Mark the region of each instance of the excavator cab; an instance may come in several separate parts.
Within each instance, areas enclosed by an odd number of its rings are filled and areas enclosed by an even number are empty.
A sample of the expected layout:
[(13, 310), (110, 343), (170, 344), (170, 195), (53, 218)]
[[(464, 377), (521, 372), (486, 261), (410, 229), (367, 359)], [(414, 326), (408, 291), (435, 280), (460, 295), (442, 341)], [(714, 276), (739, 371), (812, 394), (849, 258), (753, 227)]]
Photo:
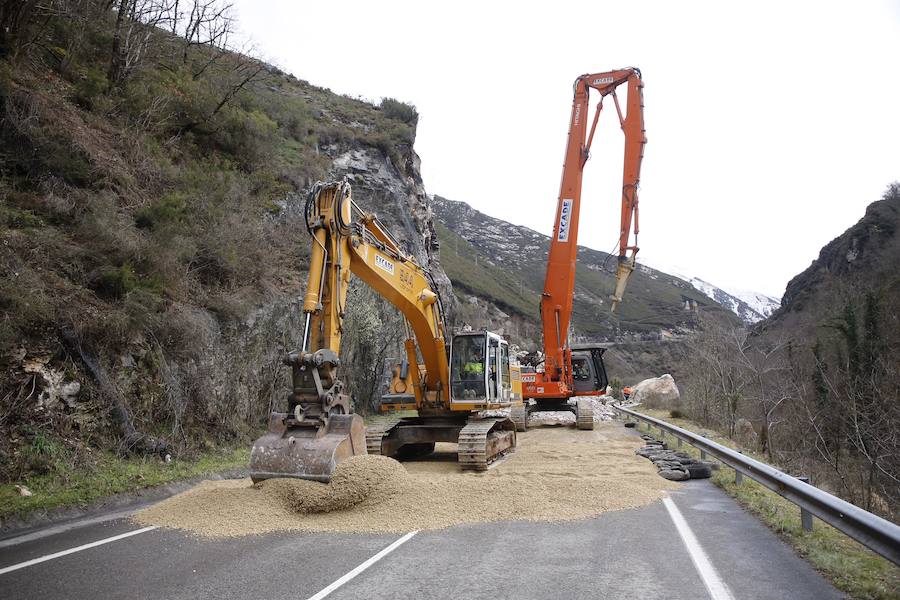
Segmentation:
[(512, 386), (508, 343), (498, 335), (487, 331), (458, 333), (452, 339), (450, 358), (451, 403), (510, 403), (512, 394)]
[(586, 395), (605, 394), (608, 383), (608, 379), (603, 358), (606, 348), (594, 345), (575, 345), (572, 349), (571, 361), (572, 365), (573, 385), (576, 395)]

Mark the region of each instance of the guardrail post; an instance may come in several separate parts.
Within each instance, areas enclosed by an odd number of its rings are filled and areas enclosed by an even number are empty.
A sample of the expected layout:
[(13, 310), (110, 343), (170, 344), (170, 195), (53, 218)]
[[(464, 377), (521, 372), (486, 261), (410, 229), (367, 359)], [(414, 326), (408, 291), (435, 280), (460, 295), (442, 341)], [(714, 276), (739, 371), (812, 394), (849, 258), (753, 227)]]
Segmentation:
[(736, 485), (741, 485), (743, 480), (743, 475), (741, 471), (735, 470), (735, 480), (734, 480)]
[[(803, 531), (811, 532), (813, 529), (813, 515), (804, 508), (801, 507), (801, 523)], [(797, 479), (805, 483), (809, 484), (810, 480), (808, 476), (797, 477)]]
[(705, 451), (701, 449), (700, 452), (700, 458), (701, 460), (705, 460), (707, 457), (707, 455)]
[(683, 442), (682, 438), (678, 437), (677, 440), (677, 447), (680, 448), (682, 447), (683, 443)]

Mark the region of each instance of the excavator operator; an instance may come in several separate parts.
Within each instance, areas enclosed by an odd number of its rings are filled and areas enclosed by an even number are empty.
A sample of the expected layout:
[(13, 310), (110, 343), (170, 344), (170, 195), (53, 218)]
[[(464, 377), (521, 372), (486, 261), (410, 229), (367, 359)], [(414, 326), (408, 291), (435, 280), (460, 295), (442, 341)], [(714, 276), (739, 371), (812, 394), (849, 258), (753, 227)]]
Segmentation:
[(463, 378), (468, 381), (465, 385), (466, 395), (471, 395), (471, 397), (484, 396), (484, 382), (483, 378), (484, 372), (484, 365), (483, 350), (480, 345), (475, 345), (470, 351), (468, 359), (463, 366)]
[(479, 379), (483, 376), (484, 370), (483, 350), (480, 346), (476, 346), (471, 353), (468, 361), (464, 364), (463, 371), (467, 379)]

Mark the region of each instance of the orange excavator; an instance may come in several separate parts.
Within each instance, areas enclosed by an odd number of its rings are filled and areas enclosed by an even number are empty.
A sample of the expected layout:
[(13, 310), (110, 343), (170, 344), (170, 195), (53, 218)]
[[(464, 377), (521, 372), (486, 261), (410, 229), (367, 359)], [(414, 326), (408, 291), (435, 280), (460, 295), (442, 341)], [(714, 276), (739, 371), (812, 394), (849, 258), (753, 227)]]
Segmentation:
[[(640, 69), (627, 68), (607, 72), (581, 75), (574, 83), (574, 97), (560, 191), (540, 307), (543, 331), (544, 357), (543, 372), (522, 370), (524, 405), (514, 407), (511, 416), (518, 430), (524, 430), (530, 411), (574, 411), (578, 429), (593, 429), (593, 415), (589, 401), (579, 400), (574, 407), (569, 402), (569, 398), (604, 394), (608, 383), (603, 358), (605, 348), (595, 345), (572, 346), (568, 340), (572, 311), (578, 246), (577, 241), (583, 174), (605, 98), (612, 97), (625, 138), (623, 181), (621, 199), (621, 216), (615, 291), (610, 298), (612, 311), (622, 299), (628, 278), (634, 269), (639, 228), (638, 211), (638, 190), (643, 150), (646, 143), (643, 110), (643, 84)], [(600, 98), (588, 133), (589, 97), (591, 90), (598, 91)], [(626, 110), (624, 115), (616, 91), (622, 84), (627, 86)], [(629, 242), (634, 231), (634, 243)]]

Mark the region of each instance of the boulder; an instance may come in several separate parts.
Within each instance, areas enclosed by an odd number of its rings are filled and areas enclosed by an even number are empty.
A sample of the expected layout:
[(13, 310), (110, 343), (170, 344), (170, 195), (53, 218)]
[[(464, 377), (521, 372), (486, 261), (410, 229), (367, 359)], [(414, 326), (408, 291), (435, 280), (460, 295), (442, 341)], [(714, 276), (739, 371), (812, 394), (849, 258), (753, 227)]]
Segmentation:
[(740, 418), (735, 423), (735, 439), (742, 447), (749, 448), (753, 448), (757, 446), (758, 440), (758, 436), (751, 422), (744, 418)]
[(642, 381), (633, 387), (632, 400), (651, 408), (674, 409), (679, 408), (680, 394), (673, 377), (669, 374), (665, 374), (659, 377), (648, 379)]

